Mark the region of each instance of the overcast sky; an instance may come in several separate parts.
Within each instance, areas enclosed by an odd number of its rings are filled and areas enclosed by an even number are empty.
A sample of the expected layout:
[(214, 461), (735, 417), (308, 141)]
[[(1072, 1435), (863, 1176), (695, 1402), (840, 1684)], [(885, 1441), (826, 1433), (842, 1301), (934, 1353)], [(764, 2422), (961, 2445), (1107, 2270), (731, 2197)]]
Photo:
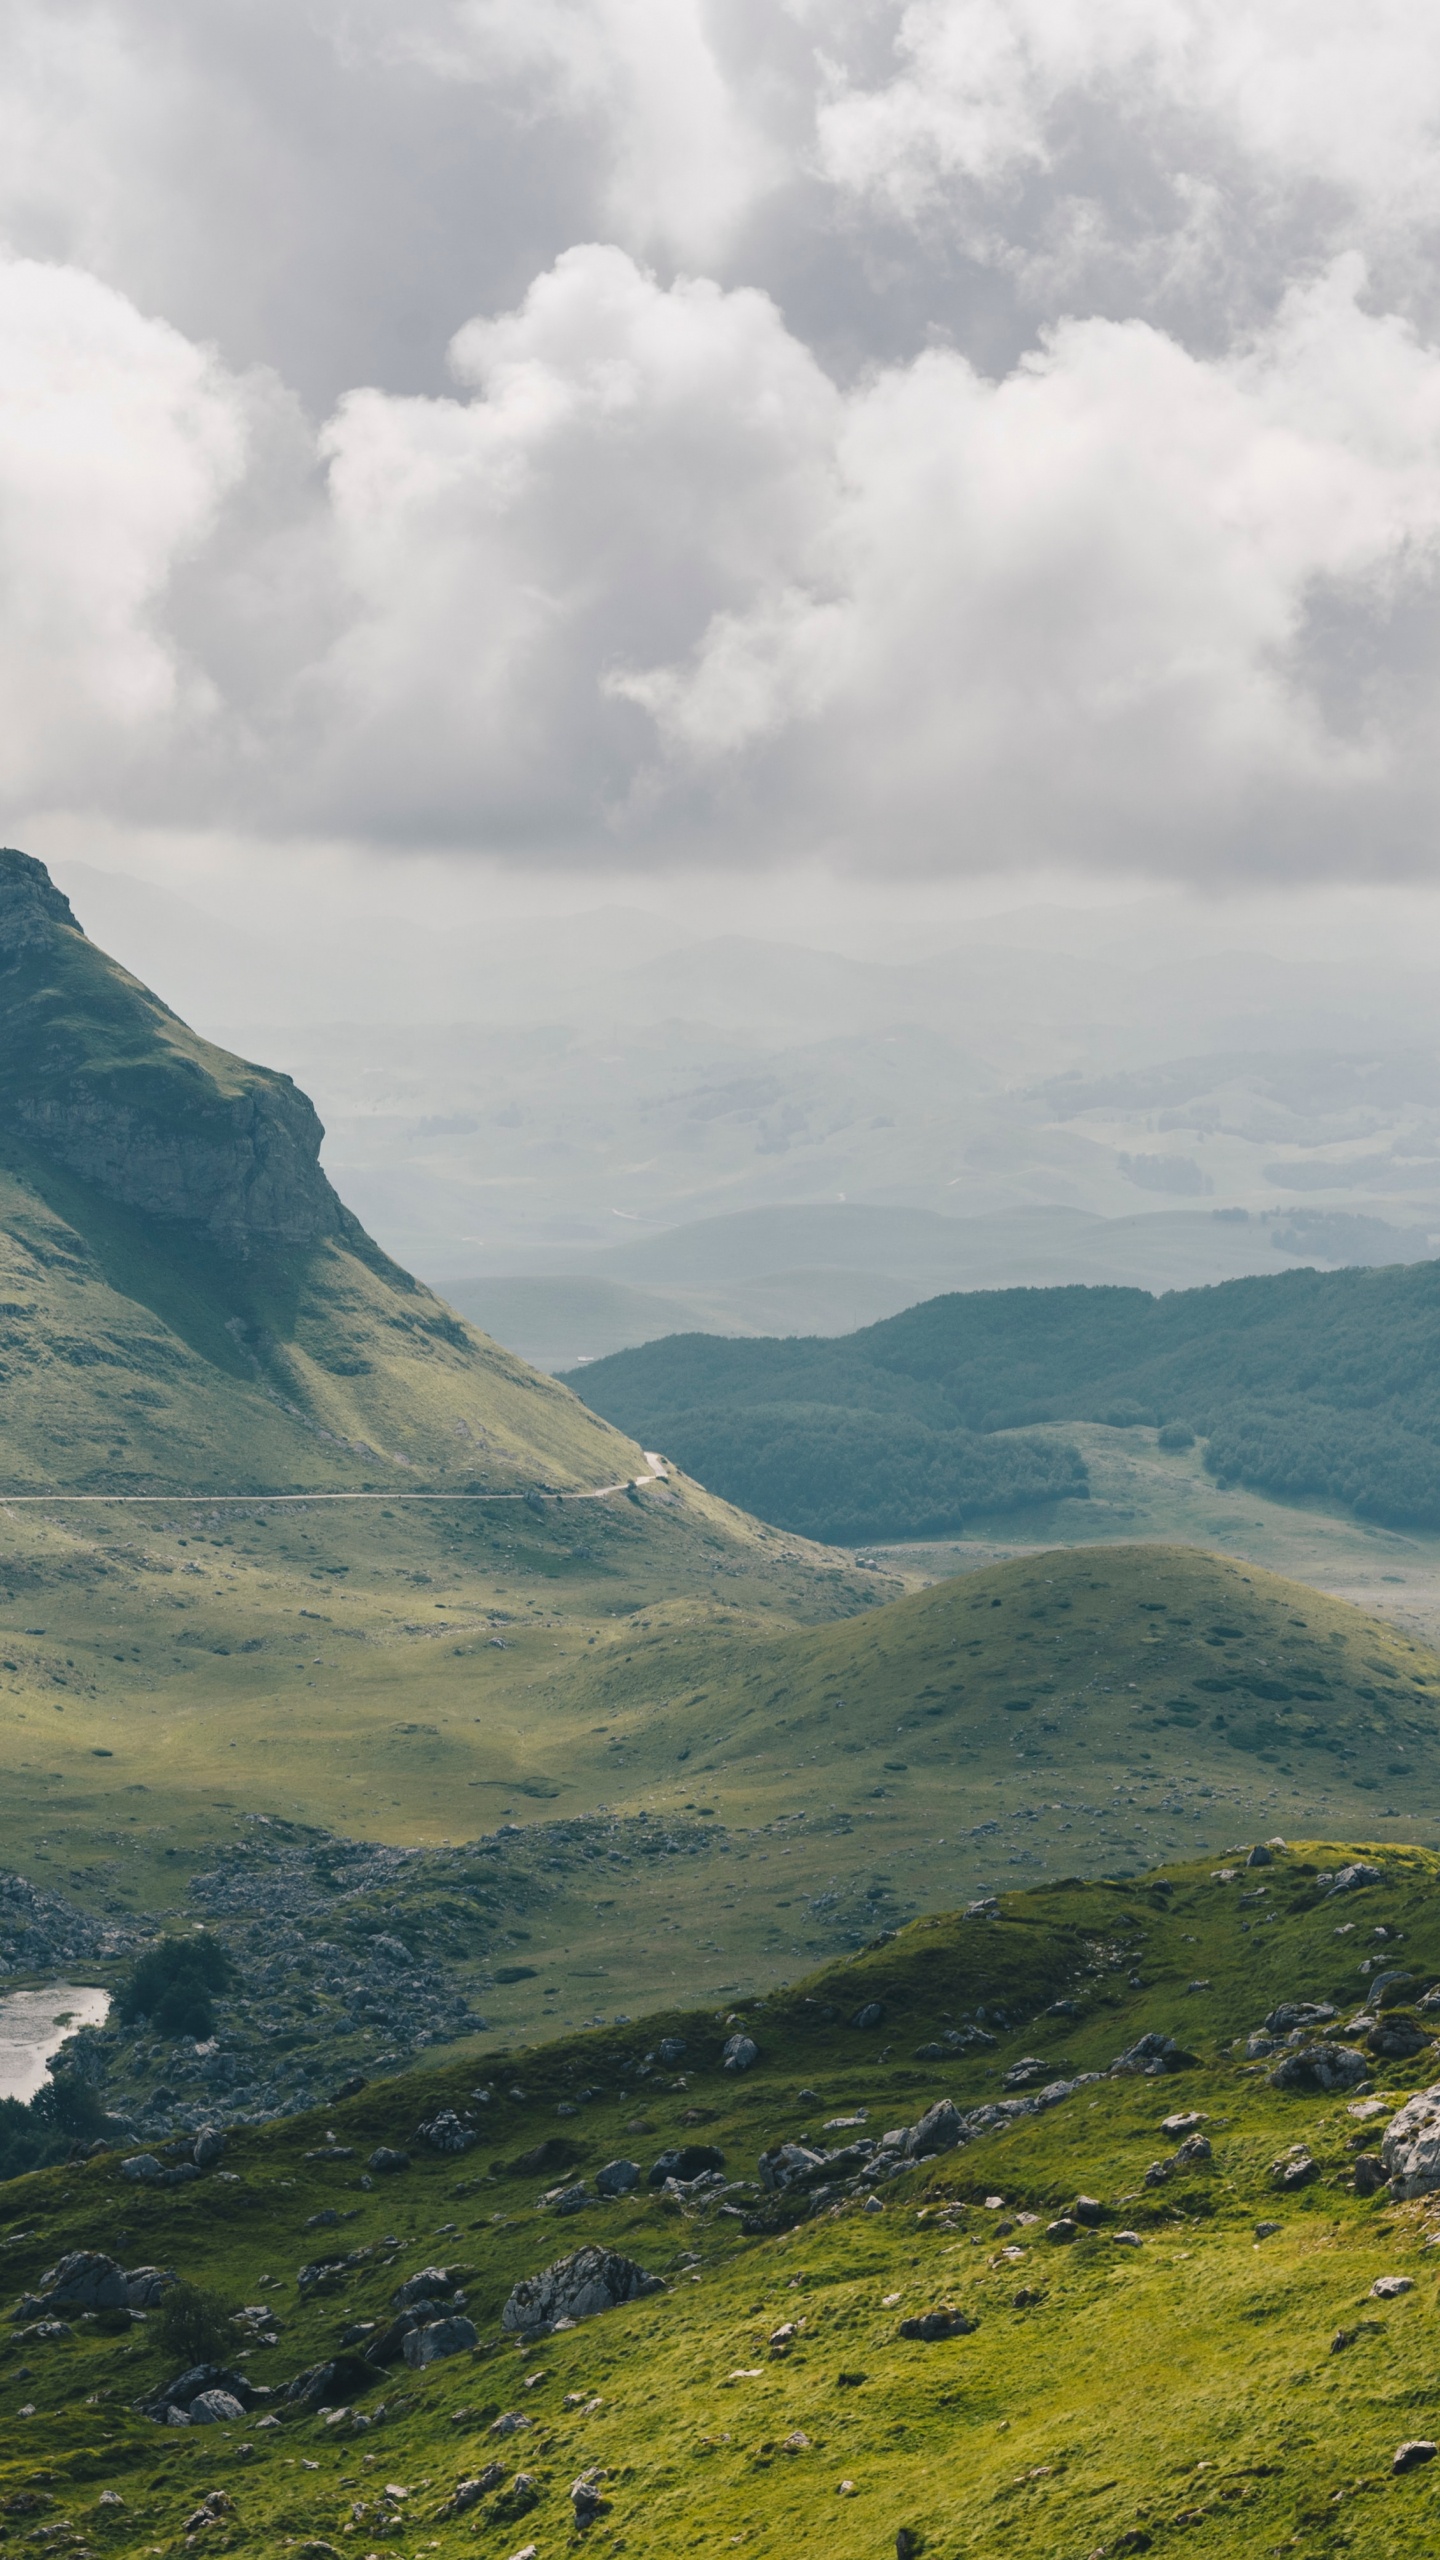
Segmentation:
[(736, 0), (8, 0), (0, 26), (0, 824), (35, 850), (107, 841), (501, 856), (529, 876), (767, 873), (818, 860), (868, 883), (1020, 872), (1202, 884), (1431, 879), (1440, 770), (1440, 19), (1402, 0)]

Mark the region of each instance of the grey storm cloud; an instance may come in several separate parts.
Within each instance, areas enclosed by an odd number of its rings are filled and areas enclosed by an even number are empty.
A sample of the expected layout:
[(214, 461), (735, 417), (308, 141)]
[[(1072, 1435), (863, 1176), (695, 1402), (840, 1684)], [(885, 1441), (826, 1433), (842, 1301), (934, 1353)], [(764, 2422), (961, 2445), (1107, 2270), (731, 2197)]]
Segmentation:
[(788, 0), (319, 0), (315, 3), (13, 0), (0, 29), (0, 793), (7, 816), (101, 807), (146, 822), (483, 851), (536, 861), (775, 863), (813, 852), (867, 874), (966, 871), (1013, 859), (1207, 879), (1417, 876), (1431, 869), (1440, 723), (1440, 361), (1433, 247), (1440, 216), (1440, 27), (1412, 6), (1198, 0)]

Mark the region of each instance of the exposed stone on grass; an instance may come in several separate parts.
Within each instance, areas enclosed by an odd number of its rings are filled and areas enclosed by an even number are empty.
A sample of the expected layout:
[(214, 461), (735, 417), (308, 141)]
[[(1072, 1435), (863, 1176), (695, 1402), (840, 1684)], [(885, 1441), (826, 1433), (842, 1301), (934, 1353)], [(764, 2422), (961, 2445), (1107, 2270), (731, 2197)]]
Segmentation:
[(406, 2364), (414, 2370), (467, 2351), (479, 2343), (479, 2334), (474, 2324), (461, 2314), (415, 2327), (405, 2337), (402, 2350)]
[(929, 2343), (974, 2333), (979, 2323), (955, 2306), (940, 2306), (928, 2312), (911, 2316), (899, 2324), (897, 2333), (901, 2338)]
[(1287, 2054), (1268, 2076), (1270, 2085), (1281, 2092), (1328, 2093), (1354, 2088), (1369, 2076), (1370, 2065), (1367, 2056), (1358, 2049), (1322, 2040)]
[(1391, 2464), (1392, 2472), (1399, 2475), (1433, 2461), (1440, 2452), (1440, 2444), (1428, 2439), (1409, 2439), (1401, 2442), (1395, 2450)]
[(515, 2285), (502, 2311), (501, 2324), (507, 2332), (527, 2334), (548, 2330), (561, 2321), (577, 2321), (663, 2290), (662, 2280), (621, 2254), (591, 2244)]

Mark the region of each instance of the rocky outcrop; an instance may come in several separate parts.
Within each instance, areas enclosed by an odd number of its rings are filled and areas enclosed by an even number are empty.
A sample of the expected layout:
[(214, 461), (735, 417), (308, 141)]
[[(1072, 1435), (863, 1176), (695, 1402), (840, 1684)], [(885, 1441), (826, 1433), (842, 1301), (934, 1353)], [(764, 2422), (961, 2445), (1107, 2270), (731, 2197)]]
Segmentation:
[(662, 2290), (662, 2281), (622, 2254), (590, 2245), (514, 2286), (500, 2317), (503, 2330), (530, 2336), (564, 2321), (577, 2321)]
[(111, 1198), (151, 1216), (201, 1229), (217, 1244), (243, 1255), (256, 1240), (301, 1247), (360, 1232), (319, 1167), (322, 1126), (309, 1100), (286, 1076), (249, 1065), (197, 1037), (137, 981), (89, 942), (43, 864), (11, 848), (0, 852), (0, 1087), (5, 1114), (40, 1151)]

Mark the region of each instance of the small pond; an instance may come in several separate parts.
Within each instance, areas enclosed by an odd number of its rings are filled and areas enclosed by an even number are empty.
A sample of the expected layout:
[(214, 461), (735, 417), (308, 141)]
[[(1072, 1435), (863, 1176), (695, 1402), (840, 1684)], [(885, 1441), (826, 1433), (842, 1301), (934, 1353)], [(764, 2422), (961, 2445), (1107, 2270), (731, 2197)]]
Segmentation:
[(0, 2096), (28, 2101), (46, 2084), (46, 2062), (69, 2036), (82, 2027), (102, 2025), (110, 2009), (110, 1995), (101, 1989), (61, 1982), (38, 1989), (22, 1990), (0, 1995)]

